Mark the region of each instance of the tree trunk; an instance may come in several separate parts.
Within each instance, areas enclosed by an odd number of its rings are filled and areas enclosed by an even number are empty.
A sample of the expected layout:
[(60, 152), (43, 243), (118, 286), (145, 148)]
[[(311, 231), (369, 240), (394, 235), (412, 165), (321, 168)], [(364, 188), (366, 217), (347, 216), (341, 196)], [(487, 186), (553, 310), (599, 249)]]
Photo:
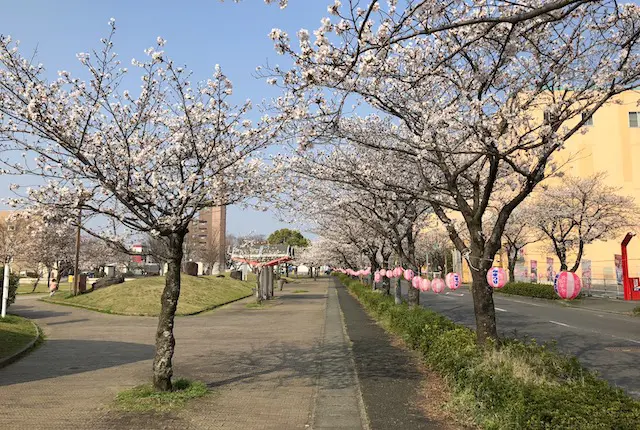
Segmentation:
[(474, 305), (474, 310), (476, 322), (476, 331), (478, 344), (485, 345), (488, 339), (498, 339), (495, 315), (495, 311), (493, 297), (493, 291), (491, 287), (488, 283), (486, 277), (488, 270), (488, 264), (478, 264), (480, 270), (471, 270), (472, 278), (472, 293)]
[(513, 257), (509, 251), (508, 260), (509, 281), (510, 282), (515, 282), (515, 269), (517, 254), (517, 249), (514, 256)]
[(567, 271), (568, 269), (566, 251), (563, 246), (557, 253), (558, 256), (561, 264), (560, 265), (560, 271)]
[[(420, 291), (417, 289), (412, 287), (411, 283), (409, 283), (408, 288), (408, 303), (412, 306), (418, 306), (420, 303)], [(409, 267), (417, 277), (419, 273), (419, 269), (415, 266), (409, 265)]]
[(180, 271), (183, 255), (183, 245), (187, 230), (173, 233), (169, 237), (169, 247), (170, 257), (165, 282), (165, 286), (161, 300), (161, 308), (156, 335), (156, 351), (153, 366), (153, 386), (156, 391), (172, 391), (172, 383), (171, 378), (173, 374), (172, 362), (175, 346), (175, 339), (173, 334), (175, 313), (177, 308), (180, 291)]
[(35, 292), (36, 289), (38, 285), (42, 275), (41, 272), (38, 271), (37, 273), (37, 277), (35, 282), (34, 283), (32, 287), (32, 293)]
[(396, 280), (395, 293), (394, 297), (395, 301), (395, 305), (396, 303), (398, 305), (402, 303), (401, 283), (401, 281), (402, 277), (400, 277)]
[(579, 242), (579, 246), (578, 251), (575, 262), (573, 266), (569, 271), (575, 273), (576, 271), (579, 267), (583, 253), (584, 249), (584, 243), (581, 239)]
[(376, 290), (377, 286), (375, 282), (375, 274), (379, 271), (379, 267), (377, 262), (374, 257), (372, 260), (371, 265), (371, 272), (369, 276), (369, 281), (372, 288), (372, 290)]
[(390, 295), (390, 291), (391, 285), (390, 280), (388, 277), (384, 276), (383, 278), (382, 276), (382, 280), (381, 291), (382, 289), (384, 295), (388, 296)]

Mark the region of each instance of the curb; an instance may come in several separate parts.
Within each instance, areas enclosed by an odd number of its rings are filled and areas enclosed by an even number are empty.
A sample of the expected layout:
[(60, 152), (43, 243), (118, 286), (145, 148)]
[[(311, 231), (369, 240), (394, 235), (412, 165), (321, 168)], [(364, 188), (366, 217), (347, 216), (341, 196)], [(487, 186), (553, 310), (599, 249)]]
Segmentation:
[(42, 333), (37, 324), (32, 321), (30, 321), (34, 328), (35, 328), (36, 334), (32, 340), (23, 348), (19, 351), (8, 357), (0, 360), (0, 369), (12, 363), (25, 355), (29, 352), (35, 347), (37, 342), (41, 339)]

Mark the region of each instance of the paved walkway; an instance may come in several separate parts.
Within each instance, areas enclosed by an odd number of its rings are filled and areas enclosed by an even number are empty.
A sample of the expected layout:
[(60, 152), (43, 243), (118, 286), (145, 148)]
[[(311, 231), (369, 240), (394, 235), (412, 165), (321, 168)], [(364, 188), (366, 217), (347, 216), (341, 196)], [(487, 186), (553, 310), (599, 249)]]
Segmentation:
[(20, 298), (12, 308), (13, 312), (35, 320), (44, 330), (47, 340), (42, 346), (23, 359), (0, 370), (1, 428), (57, 429), (168, 428), (201, 429), (281, 429), (327, 428), (361, 429), (366, 421), (361, 419), (359, 393), (348, 343), (344, 335), (335, 289), (331, 289), (327, 299), (328, 279), (290, 284), (284, 290), (304, 289), (309, 292), (295, 294), (284, 291), (265, 309), (246, 309), (248, 299), (199, 316), (178, 318), (176, 324), (175, 376), (206, 381), (212, 389), (213, 394), (192, 402), (185, 410), (164, 414), (131, 414), (114, 411), (110, 405), (118, 391), (150, 381), (156, 318), (114, 316), (40, 302), (34, 297)]
[[(346, 325), (346, 330), (351, 341), (359, 380), (368, 417), (372, 429), (442, 429), (451, 428), (444, 423), (426, 418), (420, 404), (427, 399), (420, 399), (420, 390), (424, 381), (419, 369), (419, 361), (400, 347), (394, 346), (389, 335), (368, 316), (358, 301), (343, 288), (339, 288), (339, 298)], [(333, 280), (338, 285), (338, 279)]]
[[(198, 316), (176, 318), (175, 376), (205, 381), (213, 392), (209, 395), (191, 402), (185, 409), (168, 413), (125, 413), (111, 407), (115, 395), (124, 389), (150, 381), (156, 318), (115, 316), (40, 302), (34, 296), (20, 297), (11, 310), (36, 321), (44, 330), (47, 340), (41, 347), (19, 361), (0, 370), (0, 428), (57, 429), (259, 429), (368, 430), (441, 428), (436, 422), (426, 419), (418, 403), (426, 400), (419, 390), (420, 376), (415, 370), (415, 363), (403, 349), (392, 346), (390, 338), (368, 318), (356, 301), (332, 277), (315, 280), (303, 280), (289, 285), (264, 309), (250, 309), (245, 306), (253, 300), (247, 299)], [(307, 290), (294, 295), (293, 290)]]

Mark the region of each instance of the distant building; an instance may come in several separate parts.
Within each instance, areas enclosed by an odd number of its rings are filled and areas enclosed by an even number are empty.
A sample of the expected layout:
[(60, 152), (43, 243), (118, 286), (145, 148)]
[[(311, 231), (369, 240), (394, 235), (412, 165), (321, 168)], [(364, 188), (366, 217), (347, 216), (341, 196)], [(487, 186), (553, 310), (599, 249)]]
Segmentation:
[(204, 272), (213, 274), (226, 271), (226, 206), (203, 209), (192, 222), (187, 239), (187, 248), (188, 258), (193, 261), (202, 263)]

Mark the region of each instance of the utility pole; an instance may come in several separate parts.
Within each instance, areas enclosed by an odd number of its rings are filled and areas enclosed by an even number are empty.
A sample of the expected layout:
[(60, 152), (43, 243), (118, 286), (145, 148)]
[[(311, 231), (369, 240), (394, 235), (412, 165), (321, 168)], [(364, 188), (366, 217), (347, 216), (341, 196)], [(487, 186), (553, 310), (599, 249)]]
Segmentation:
[(75, 256), (73, 286), (73, 290), (72, 292), (75, 297), (78, 293), (79, 281), (79, 264), (80, 248), (81, 226), (81, 208), (79, 208), (78, 211), (77, 221), (76, 240)]

